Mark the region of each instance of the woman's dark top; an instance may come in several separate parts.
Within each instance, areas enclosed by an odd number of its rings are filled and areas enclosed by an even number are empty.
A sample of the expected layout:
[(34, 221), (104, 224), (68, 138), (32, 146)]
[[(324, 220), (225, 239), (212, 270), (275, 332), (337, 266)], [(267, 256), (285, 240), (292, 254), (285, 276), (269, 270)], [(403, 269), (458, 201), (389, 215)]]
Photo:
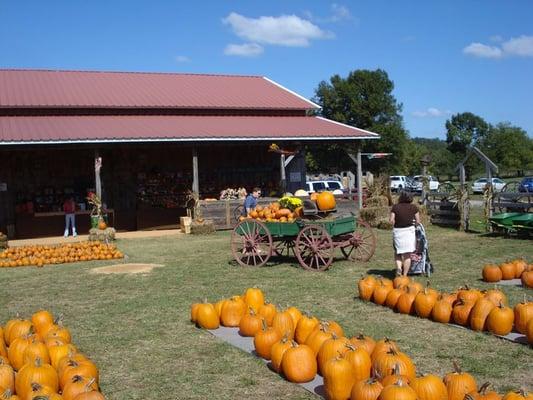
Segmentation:
[(419, 210), (417, 206), (411, 203), (399, 203), (392, 206), (392, 211), (395, 215), (395, 221), (394, 228), (403, 228), (408, 227), (414, 225), (415, 215)]

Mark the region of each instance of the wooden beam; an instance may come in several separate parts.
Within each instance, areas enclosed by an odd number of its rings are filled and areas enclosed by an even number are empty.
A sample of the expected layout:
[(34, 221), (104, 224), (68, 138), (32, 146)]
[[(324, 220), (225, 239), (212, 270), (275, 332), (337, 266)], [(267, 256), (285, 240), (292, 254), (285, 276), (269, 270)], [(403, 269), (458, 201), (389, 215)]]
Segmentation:
[(361, 153), (361, 149), (359, 145), (357, 153), (357, 183), (358, 205), (358, 210), (361, 210), (363, 205), (363, 200), (362, 195), (363, 197), (362, 188), (362, 168)]
[(102, 165), (102, 159), (99, 155), (99, 153), (97, 149), (95, 152), (95, 188), (96, 194), (102, 201), (102, 191), (101, 178), (100, 174)]

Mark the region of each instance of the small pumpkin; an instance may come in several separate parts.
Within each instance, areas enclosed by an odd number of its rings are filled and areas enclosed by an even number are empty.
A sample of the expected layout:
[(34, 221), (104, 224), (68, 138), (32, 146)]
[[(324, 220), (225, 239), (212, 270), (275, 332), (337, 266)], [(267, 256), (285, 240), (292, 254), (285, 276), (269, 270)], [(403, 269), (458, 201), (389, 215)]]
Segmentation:
[(366, 350), (369, 355), (371, 355), (376, 345), (376, 344), (375, 340), (371, 337), (370, 336), (366, 336), (361, 333), (357, 336), (355, 336), (349, 339), (350, 343), (354, 346), (358, 348), (360, 347)]
[(417, 400), (417, 395), (415, 391), (407, 384), (400, 380), (395, 384), (384, 387), (378, 399), (381, 400)]
[(256, 314), (259, 312), (259, 308), (265, 303), (264, 295), (260, 288), (255, 287), (253, 288), (248, 288), (245, 293), (244, 297), (244, 301), (248, 307), (252, 308)]
[(272, 323), (272, 327), (280, 332), (280, 337), (287, 336), (291, 341), (294, 337), (294, 329), (295, 331), (293, 319), (290, 313), (286, 311), (278, 312), (274, 317)]
[(25, 349), (23, 353), (23, 364), (31, 363), (35, 363), (36, 359), (39, 358), (44, 364), (50, 363), (49, 351), (45, 344), (39, 341), (34, 338), (31, 342)]
[(484, 298), (480, 298), (475, 304), (471, 311), (470, 320), (470, 328), (476, 331), (481, 331), (486, 330), (486, 321), (489, 314), (495, 307), (494, 303), (488, 299)]
[(471, 311), (474, 306), (474, 302), (466, 302), (460, 298), (453, 308), (452, 313), (452, 319), (456, 324), (460, 325), (465, 326), (469, 325)]
[(97, 366), (91, 361), (86, 359), (81, 361), (70, 360), (60, 371), (59, 378), (60, 378), (59, 383), (60, 388), (62, 389), (72, 382), (75, 376), (80, 376), (86, 378), (94, 379), (95, 383), (98, 384), (99, 378), (99, 372)]
[(198, 327), (205, 329), (215, 329), (219, 328), (219, 318), (215, 308), (212, 303), (204, 302), (199, 305), (197, 310), (196, 317), (196, 323)]
[(533, 393), (529, 393), (523, 390), (519, 390), (517, 391), (513, 391), (506, 393), (506, 394), (503, 398), (503, 400), (533, 400)]
[(10, 365), (4, 360), (0, 357), (0, 388), (9, 389), (13, 393), (15, 389), (15, 373), (11, 365)]
[(91, 378), (83, 376), (78, 375), (74, 375), (68, 383), (64, 387), (62, 391), (62, 395), (64, 400), (73, 400), (80, 394), (92, 391), (98, 391), (98, 385), (95, 378)]
[(286, 308), (286, 312), (290, 314), (293, 320), (293, 324), (294, 328), (296, 328), (299, 321), (302, 316), (302, 315), (301, 311), (297, 308), (293, 306)]
[(265, 320), (263, 321), (261, 330), (254, 336), (254, 344), (255, 352), (261, 357), (270, 361), (271, 355), (272, 346), (282, 338), (278, 330), (273, 327), (268, 327)]
[(503, 397), (494, 391), (489, 391), (487, 390), (490, 385), (490, 382), (485, 382), (479, 389), (479, 390), (468, 393), (465, 397), (465, 400), (501, 400)]
[(337, 337), (335, 333), (333, 333), (331, 338), (325, 340), (319, 350), (317, 356), (318, 368), (319, 374), (323, 375), (326, 362), (338, 355), (342, 355), (348, 350), (347, 346), (349, 343), (348, 339), (344, 337)]
[(472, 289), (467, 285), (465, 285), (465, 286), (459, 289), (457, 293), (457, 300), (462, 300), (465, 302), (470, 302), (475, 303), (478, 299), (482, 297), (483, 295), (480, 291), (476, 289)]
[(54, 324), (54, 320), (53, 316), (49, 311), (45, 310), (40, 310), (32, 315), (31, 320), (36, 332), (39, 334), (45, 331), (49, 327)]
[(407, 287), (411, 292), (415, 294), (415, 296), (424, 289), (424, 286), (419, 282), (412, 280), (411, 280), (407, 286)]
[(425, 375), (416, 378), (410, 382), (410, 385), (416, 393), (419, 400), (448, 400), (448, 394), (446, 386), (443, 382), (437, 375)]
[(517, 259), (512, 262), (515, 268), (515, 278), (520, 278), (523, 272), (527, 269), (528, 265), (526, 261), (522, 259)]
[(304, 314), (299, 320), (296, 326), (295, 333), (295, 339), (297, 343), (301, 344), (305, 343), (306, 339), (310, 334), (319, 324), (319, 320), (315, 317)]
[(19, 337), (14, 340), (11, 344), (8, 349), (8, 358), (11, 365), (14, 369), (18, 371), (24, 364), (24, 352), (29, 345), (31, 344), (34, 339), (34, 335), (26, 335), (28, 336)]
[(483, 267), (482, 272), (482, 276), (484, 281), (487, 282), (499, 282), (502, 278), (502, 272), (500, 268), (496, 265), (492, 264), (488, 264)]
[(336, 322), (332, 320), (327, 320), (329, 321), (322, 321), (321, 323), (325, 325), (329, 331), (336, 334), (338, 336), (336, 337), (341, 337), (345, 336), (342, 327)]
[(6, 326), (5, 332), (8, 332), (8, 336), (5, 342), (7, 346), (10, 346), (13, 341), (18, 338), (23, 337), (27, 337), (33, 333), (33, 326), (30, 320), (19, 320), (15, 322), (9, 327), (9, 329), (7, 325)]
[(16, 395), (13, 394), (13, 390), (12, 390), (8, 388), (7, 389), (2, 387), (0, 390), (0, 400), (20, 400), (20, 398)]
[(284, 352), (281, 364), (281, 369), (286, 379), (291, 382), (298, 383), (308, 382), (314, 379), (317, 373), (317, 363), (315, 354), (311, 348), (304, 344), (298, 344), (292, 340), (291, 347)]
[(396, 276), (393, 280), (393, 284), (394, 288), (402, 288), (407, 286), (410, 282), (411, 281), (409, 277), (405, 276)]
[(191, 306), (190, 314), (190, 318), (191, 322), (196, 323), (197, 319), (197, 317), (198, 309), (201, 304), (202, 303), (193, 303)]
[(356, 382), (366, 380), (370, 378), (371, 374), (371, 368), (372, 362), (369, 353), (362, 347), (357, 347), (350, 343), (346, 345), (346, 349), (343, 356), (352, 366)]
[(220, 317), (220, 321), (223, 326), (228, 327), (238, 327), (241, 319), (245, 313), (247, 308), (245, 303), (240, 296), (234, 296), (227, 300), (223, 303)]
[(38, 358), (33, 364), (27, 364), (22, 367), (16, 376), (15, 381), (15, 387), (17, 395), (24, 399), (33, 391), (34, 385), (38, 385), (50, 388), (53, 392), (57, 392), (59, 388), (59, 379), (56, 370), (50, 364), (42, 364)]
[(376, 304), (380, 305), (384, 305), (388, 295), (393, 289), (392, 285), (388, 286), (390, 285), (385, 284), (383, 280), (379, 280), (377, 285), (374, 290), (372, 297), (372, 301)]
[(533, 318), (531, 318), (526, 325), (526, 332), (525, 332), (527, 340), (530, 345), (533, 345)]
[(400, 288), (395, 288), (388, 293), (385, 303), (386, 306), (392, 309), (395, 309), (399, 298), (404, 292), (404, 290)]
[(425, 288), (425, 289), (417, 294), (414, 301), (414, 306), (415, 312), (419, 317), (423, 318), (427, 318), (430, 316), (434, 306), (437, 300), (437, 294), (434, 290), (432, 293), (429, 288)]
[(386, 338), (380, 340), (376, 342), (373, 350), (371, 354), (371, 358), (373, 362), (375, 358), (376, 358), (381, 354), (387, 353), (393, 350), (399, 351), (400, 350), (398, 346), (395, 342), (390, 339), (386, 337)]
[(452, 310), (452, 305), (446, 300), (441, 297), (441, 299), (437, 301), (433, 307), (431, 314), (432, 319), (437, 322), (443, 323), (447, 323), (451, 320)]
[(92, 391), (87, 391), (78, 395), (73, 399), (75, 400), (105, 400), (105, 398), (101, 393), (97, 391), (91, 390)]
[(355, 383), (351, 391), (351, 400), (377, 400), (383, 388), (380, 382), (375, 379), (371, 378), (370, 379), (361, 381)]
[(488, 299), (493, 302), (494, 305), (497, 306), (501, 303), (505, 305), (507, 305), (508, 304), (507, 297), (503, 292), (495, 287), (494, 289), (490, 289), (488, 290), (484, 293), (484, 297)]
[(350, 398), (352, 388), (355, 382), (353, 367), (347, 360), (340, 357), (339, 355), (326, 362), (323, 368), (324, 388), (326, 394), (326, 398), (330, 400), (345, 400)]
[(275, 305), (267, 302), (259, 308), (258, 315), (263, 318), (266, 322), (268, 326), (271, 326), (275, 315), (276, 315), (278, 311)]
[(292, 343), (285, 335), (282, 339), (274, 344), (271, 349), (271, 364), (273, 369), (277, 372), (281, 372), (281, 364), (285, 351), (292, 347)]
[(416, 377), (416, 368), (412, 360), (405, 354), (392, 348), (391, 350), (386, 353), (382, 353), (372, 360), (372, 365), (373, 371), (379, 376), (383, 378), (387, 376), (395, 374), (398, 375), (405, 375), (411, 380)]
[(505, 280), (510, 280), (515, 278), (516, 270), (514, 264), (510, 263), (504, 263), (499, 266), (501, 270), (502, 274), (502, 279)]
[(335, 209), (336, 205), (336, 201), (334, 195), (330, 192), (325, 191), (320, 193), (319, 193), (316, 200), (319, 210), (330, 210)]
[(462, 371), (456, 362), (454, 362), (453, 365), (454, 370), (450, 373), (446, 374), (443, 380), (446, 386), (448, 393), (448, 400), (464, 400), (465, 395), (473, 391), (477, 390), (477, 384), (473, 376), (469, 374)]
[(533, 288), (533, 269), (529, 269), (531, 270), (525, 271), (521, 274), (521, 281), (523, 286), (529, 288)]
[(526, 326), (529, 320), (533, 319), (533, 302), (527, 302), (524, 294), (524, 300), (520, 303), (516, 304), (514, 308), (514, 322), (516, 330), (524, 335), (526, 331)]
[(305, 344), (311, 348), (316, 357), (317, 356), (321, 346), (325, 341), (329, 339), (333, 336), (332, 332), (328, 330), (327, 326), (323, 324), (319, 324), (318, 328), (311, 332), (306, 340)]
[(100, 219), (98, 223), (98, 229), (100, 230), (104, 230), (108, 227), (107, 226), (106, 222), (102, 219)]
[(396, 310), (403, 314), (414, 314), (414, 301), (417, 293), (416, 293), (409, 287), (407, 287), (407, 290), (401, 294), (396, 305)]
[(239, 334), (246, 337), (253, 337), (261, 329), (262, 325), (262, 318), (257, 315), (253, 308), (250, 307), (248, 311), (241, 319), (239, 325)]
[(377, 281), (374, 277), (370, 275), (366, 277), (359, 280), (358, 285), (359, 294), (359, 298), (366, 301), (370, 301), (370, 300), (377, 285)]
[(58, 346), (48, 347), (51, 364), (54, 368), (57, 368), (59, 361), (64, 357), (70, 354), (76, 353), (77, 351), (76, 347), (71, 344), (63, 344)]
[(486, 323), (487, 328), (491, 333), (504, 336), (510, 333), (513, 327), (514, 317), (514, 313), (512, 309), (503, 305), (501, 302), (498, 306), (492, 309), (487, 318)]

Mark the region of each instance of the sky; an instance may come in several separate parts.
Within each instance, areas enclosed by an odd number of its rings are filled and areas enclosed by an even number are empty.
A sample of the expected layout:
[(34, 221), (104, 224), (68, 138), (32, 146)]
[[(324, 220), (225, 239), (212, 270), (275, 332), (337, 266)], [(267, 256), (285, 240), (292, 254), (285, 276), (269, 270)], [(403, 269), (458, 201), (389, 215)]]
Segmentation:
[(208, 73), (264, 75), (308, 98), (312, 97), (318, 84), (336, 74), (343, 76), (356, 69), (384, 69), (395, 84), (394, 95), (403, 106), (404, 122), (412, 137), (445, 138), (445, 121), (453, 114), (467, 111), (475, 113), (491, 123), (508, 122), (521, 127), (533, 136), (533, 0), (460, 0), (424, 1), (414, 0), (322, 1), (280, 0), (258, 1), (164, 1), (0, 0), (0, 68), (21, 68)]

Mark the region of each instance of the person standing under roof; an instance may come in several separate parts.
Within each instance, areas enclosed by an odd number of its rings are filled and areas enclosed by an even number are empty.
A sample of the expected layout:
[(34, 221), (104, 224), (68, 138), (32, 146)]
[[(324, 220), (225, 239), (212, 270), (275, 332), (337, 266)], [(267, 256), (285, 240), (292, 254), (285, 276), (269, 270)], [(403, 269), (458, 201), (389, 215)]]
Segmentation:
[(69, 232), (70, 226), (72, 229), (72, 234), (75, 238), (77, 235), (75, 223), (75, 217), (76, 205), (72, 197), (70, 197), (64, 200), (63, 206), (63, 210), (65, 213), (65, 226), (64, 237), (69, 237)]
[(257, 200), (261, 195), (261, 189), (257, 187), (255, 187), (252, 192), (252, 193), (247, 196), (244, 202), (244, 216), (249, 216), (250, 212), (254, 211), (257, 205)]

